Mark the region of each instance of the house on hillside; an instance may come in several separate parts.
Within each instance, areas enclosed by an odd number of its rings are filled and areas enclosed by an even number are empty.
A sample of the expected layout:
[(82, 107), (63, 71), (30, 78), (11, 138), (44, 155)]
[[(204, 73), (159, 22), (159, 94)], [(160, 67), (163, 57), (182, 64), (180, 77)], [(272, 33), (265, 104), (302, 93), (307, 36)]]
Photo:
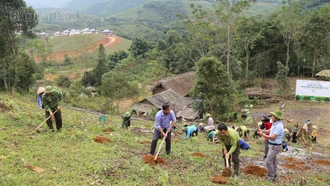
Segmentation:
[(104, 34), (107, 35), (113, 35), (113, 31), (108, 29), (105, 30), (101, 32)]
[(151, 89), (153, 95), (155, 95), (164, 91), (171, 89), (180, 95), (186, 97), (184, 96), (188, 96), (194, 84), (195, 78), (195, 72), (187, 72), (185, 73), (173, 76), (163, 78), (158, 81)]
[(60, 33), (62, 32), (58, 31), (54, 33), (55, 38), (56, 36), (60, 36), (62, 34)]
[(193, 120), (199, 117), (199, 112), (194, 110), (192, 107), (194, 100), (190, 98), (179, 95), (178, 93), (171, 89), (167, 90), (147, 98), (141, 101), (134, 105), (133, 104), (133, 109), (134, 109), (140, 114), (138, 115), (144, 114), (148, 114), (152, 112), (155, 108), (161, 111), (163, 103), (170, 103), (173, 111), (175, 112), (177, 118), (181, 116), (186, 119), (191, 120)]

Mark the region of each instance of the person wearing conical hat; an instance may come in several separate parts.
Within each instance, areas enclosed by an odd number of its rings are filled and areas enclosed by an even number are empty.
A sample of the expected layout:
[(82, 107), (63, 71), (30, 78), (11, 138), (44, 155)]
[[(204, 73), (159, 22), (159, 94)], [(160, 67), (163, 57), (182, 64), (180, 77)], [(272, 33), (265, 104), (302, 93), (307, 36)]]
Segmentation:
[(44, 93), (45, 89), (44, 87), (39, 87), (37, 93), (37, 97), (36, 95), (37, 99), (36, 97), (37, 101), (37, 104), (38, 108), (43, 109), (42, 101), (42, 97)]
[[(62, 127), (62, 121), (61, 110), (60, 104), (62, 100), (63, 100), (61, 91), (57, 88), (55, 88), (49, 85), (50, 86), (46, 86), (45, 89), (44, 93), (42, 97), (42, 102), (44, 106), (45, 110), (45, 117), (48, 118), (49, 116), (54, 117), (55, 117), (56, 125), (57, 130), (60, 131)], [(53, 124), (52, 123), (52, 119), (48, 119), (46, 122), (50, 130), (51, 130), (54, 132)]]
[(207, 120), (208, 126), (214, 126), (214, 121), (210, 113), (207, 113), (205, 116), (205, 117)]
[(311, 136), (311, 141), (314, 143), (318, 142), (316, 140), (318, 133), (318, 129), (316, 125), (314, 125), (312, 126), (313, 130)]
[(284, 134), (284, 128), (283, 124), (281, 120), (283, 119), (282, 113), (279, 109), (275, 111), (270, 113), (271, 115), (271, 119), (273, 122), (272, 127), (268, 130), (259, 130), (259, 132), (258, 133), (264, 137), (268, 138), (268, 148), (269, 146), (268, 154), (266, 160), (266, 165), (268, 172), (268, 181), (273, 182), (274, 182), (277, 176), (277, 161), (276, 157), (282, 150), (282, 141)]

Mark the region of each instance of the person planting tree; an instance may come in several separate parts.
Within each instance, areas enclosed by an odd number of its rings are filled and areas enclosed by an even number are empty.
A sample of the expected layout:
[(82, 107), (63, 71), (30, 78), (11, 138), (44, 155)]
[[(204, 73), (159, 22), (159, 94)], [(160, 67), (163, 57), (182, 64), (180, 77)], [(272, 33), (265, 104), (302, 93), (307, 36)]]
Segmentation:
[(166, 144), (166, 153), (170, 155), (171, 149), (171, 130), (174, 125), (176, 121), (176, 117), (174, 113), (170, 108), (170, 104), (166, 103), (162, 105), (162, 110), (158, 111), (156, 115), (155, 114), (155, 119), (154, 132), (152, 142), (150, 149), (150, 155), (154, 155), (157, 144), (159, 138), (165, 138)]
[[(231, 157), (234, 164), (234, 176), (236, 179), (239, 173), (239, 164), (240, 144), (240, 139), (239, 135), (234, 129), (226, 127), (228, 126), (221, 122), (218, 126), (218, 130), (217, 134), (221, 147), (223, 154), (224, 162), (225, 160), (225, 163), (227, 158), (229, 161), (229, 165), (230, 167), (230, 157)], [(226, 168), (226, 163), (225, 166)]]
[[(45, 116), (47, 119), (50, 115), (53, 118), (55, 118), (56, 124), (56, 128), (59, 132), (61, 130), (62, 126), (62, 120), (60, 103), (63, 100), (62, 93), (60, 90), (51, 86), (46, 86), (45, 89), (44, 94), (42, 97), (42, 102), (44, 106), (45, 110)], [(46, 122), (50, 130), (52, 130), (54, 133), (54, 130), (51, 117)]]

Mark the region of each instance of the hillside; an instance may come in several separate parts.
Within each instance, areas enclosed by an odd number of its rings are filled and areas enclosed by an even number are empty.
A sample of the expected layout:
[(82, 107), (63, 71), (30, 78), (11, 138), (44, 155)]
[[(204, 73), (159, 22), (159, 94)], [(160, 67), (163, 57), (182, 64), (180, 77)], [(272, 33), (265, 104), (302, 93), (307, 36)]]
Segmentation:
[[(101, 34), (96, 35), (92, 35), (66, 36), (61, 36), (52, 38), (48, 41), (51, 48), (51, 53), (47, 55), (47, 59), (51, 59), (52, 61), (61, 62), (64, 60), (64, 56), (67, 55), (71, 57), (75, 57), (81, 55), (86, 51), (90, 53), (97, 49), (100, 44), (104, 45), (107, 54), (109, 54), (121, 50), (126, 50), (131, 46), (131, 41), (126, 39), (115, 36), (108, 36)], [(38, 62), (41, 61), (40, 56), (36, 56), (34, 61)], [(45, 42), (46, 45), (46, 41)]]
[(104, 17), (116, 14), (136, 7), (141, 5), (145, 3), (150, 0), (124, 0), (126, 1), (120, 0), (111, 0), (113, 1), (109, 1), (101, 3), (96, 4), (89, 7), (83, 10), (84, 13), (96, 15), (97, 16)]
[(67, 9), (74, 10), (83, 11), (83, 10), (100, 3), (103, 3), (111, 1), (113, 0), (92, 0), (94, 1), (88, 0), (72, 0), (64, 7)]
[[(100, 114), (82, 109), (79, 111), (71, 107), (64, 101), (61, 105), (63, 127), (61, 132), (51, 132), (45, 123), (37, 133), (36, 128), (44, 121), (44, 111), (37, 108), (34, 93), (22, 95), (18, 94), (11, 96), (0, 91), (0, 185), (147, 185), (216, 185), (210, 181), (213, 177), (220, 176), (225, 167), (219, 145), (206, 140), (207, 133), (203, 132), (194, 137), (183, 140), (185, 134), (181, 130), (182, 125), (177, 122), (177, 128), (172, 134), (171, 155), (166, 155), (165, 150), (165, 144), (158, 143), (157, 150), (160, 149), (159, 158), (166, 161), (151, 165), (147, 159), (153, 134), (154, 122), (132, 117), (131, 128), (127, 130), (121, 128), (122, 118), (118, 115), (105, 115), (107, 123), (98, 123)], [(289, 151), (280, 153), (277, 157), (279, 164), (276, 185), (297, 185), (303, 181), (309, 185), (329, 185), (330, 181), (329, 142), (329, 118), (327, 114), (330, 110), (329, 105), (325, 103), (297, 101), (288, 101), (284, 111), (284, 117), (288, 119), (293, 118), (300, 125), (306, 117), (319, 126), (318, 143), (314, 144), (300, 140), (295, 144), (289, 142)], [(240, 173), (237, 181), (232, 176), (226, 179), (227, 185), (268, 185), (265, 174), (267, 172), (265, 163), (262, 159), (263, 155), (263, 138), (254, 139), (250, 136), (248, 143), (252, 149), (240, 151)], [(250, 110), (256, 115), (266, 113), (275, 109), (283, 103), (268, 105), (264, 108), (254, 108)], [(285, 127), (292, 128), (293, 124), (285, 121)], [(233, 125), (238, 126), (242, 123), (227, 122), (229, 126)], [(88, 100), (93, 104), (96, 98), (92, 98)], [(256, 126), (250, 126), (253, 131)]]
[(142, 20), (151, 20), (161, 22), (170, 22), (177, 19), (176, 15), (179, 14), (186, 15), (190, 15), (191, 11), (190, 4), (193, 3), (197, 6), (199, 5), (203, 7), (203, 9), (207, 10), (211, 10), (212, 8), (212, 3), (205, 1), (178, 0), (159, 0), (157, 1), (152, 1), (148, 2), (143, 5), (127, 11), (116, 14), (114, 17), (121, 18), (126, 18)]

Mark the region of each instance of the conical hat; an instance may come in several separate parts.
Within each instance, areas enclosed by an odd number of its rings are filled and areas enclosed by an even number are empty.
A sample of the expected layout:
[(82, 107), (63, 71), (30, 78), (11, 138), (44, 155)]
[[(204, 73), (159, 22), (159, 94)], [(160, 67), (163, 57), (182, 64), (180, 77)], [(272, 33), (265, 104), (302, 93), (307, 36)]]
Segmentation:
[(43, 93), (45, 90), (45, 88), (43, 87), (39, 87), (37, 93), (38, 94)]

